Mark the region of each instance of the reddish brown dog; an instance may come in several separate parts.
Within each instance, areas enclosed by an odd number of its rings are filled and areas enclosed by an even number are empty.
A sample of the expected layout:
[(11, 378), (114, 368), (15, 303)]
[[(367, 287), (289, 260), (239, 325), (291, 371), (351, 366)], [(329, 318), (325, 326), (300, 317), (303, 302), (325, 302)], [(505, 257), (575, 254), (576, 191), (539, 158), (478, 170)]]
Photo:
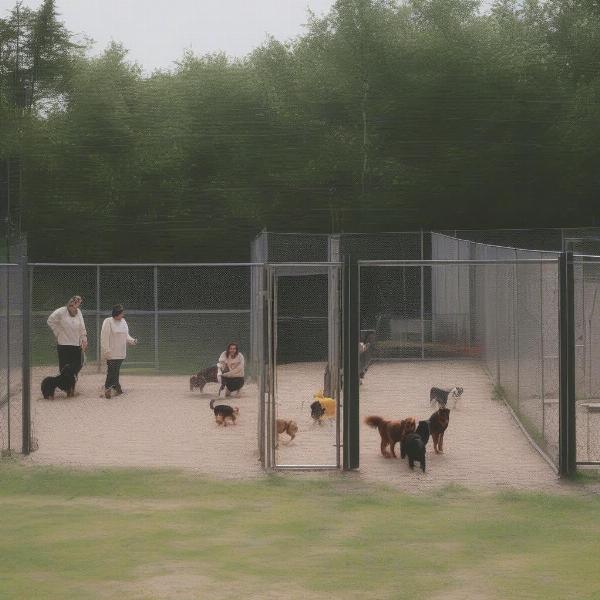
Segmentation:
[(381, 452), (384, 457), (389, 458), (390, 454), (387, 450), (388, 445), (390, 447), (391, 457), (397, 458), (394, 449), (396, 443), (402, 442), (403, 438), (410, 433), (413, 433), (416, 429), (416, 419), (412, 416), (399, 421), (393, 421), (387, 420), (379, 416), (367, 416), (365, 422), (368, 426), (378, 429), (381, 439)]
[(443, 442), (444, 434), (449, 424), (449, 416), (450, 410), (446, 408), (440, 408), (439, 410), (432, 414), (429, 420), (431, 436), (433, 440), (434, 450), (436, 454), (443, 453)]

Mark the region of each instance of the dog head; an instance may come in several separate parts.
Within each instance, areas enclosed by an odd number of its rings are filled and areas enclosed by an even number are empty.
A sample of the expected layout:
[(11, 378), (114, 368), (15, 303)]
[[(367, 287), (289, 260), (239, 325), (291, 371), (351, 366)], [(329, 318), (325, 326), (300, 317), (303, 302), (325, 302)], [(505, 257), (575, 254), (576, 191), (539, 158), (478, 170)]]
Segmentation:
[(239, 407), (235, 406), (234, 408), (233, 406), (233, 413), (237, 415), (239, 414)]
[(416, 428), (416, 421), (415, 417), (409, 417), (401, 420), (401, 437), (415, 432)]
[(289, 435), (293, 437), (297, 433), (298, 429), (298, 427), (295, 421), (292, 420), (287, 422), (286, 431)]
[(202, 393), (203, 389), (207, 382), (205, 378), (200, 373), (197, 374), (190, 377), (190, 391), (191, 391), (195, 388), (199, 388)]
[(452, 389), (452, 396), (456, 398), (460, 397), (461, 396), (463, 392), (463, 388), (458, 386), (457, 386)]
[(319, 401), (315, 400), (310, 406), (311, 412), (311, 416), (314, 420), (318, 420), (323, 416), (325, 412), (325, 408), (321, 405)]
[(75, 376), (75, 371), (73, 367), (69, 364), (66, 364), (60, 372), (61, 375), (74, 376)]
[(449, 417), (450, 409), (442, 407), (440, 407), (437, 412), (438, 415), (441, 422), (447, 422), (449, 421)]

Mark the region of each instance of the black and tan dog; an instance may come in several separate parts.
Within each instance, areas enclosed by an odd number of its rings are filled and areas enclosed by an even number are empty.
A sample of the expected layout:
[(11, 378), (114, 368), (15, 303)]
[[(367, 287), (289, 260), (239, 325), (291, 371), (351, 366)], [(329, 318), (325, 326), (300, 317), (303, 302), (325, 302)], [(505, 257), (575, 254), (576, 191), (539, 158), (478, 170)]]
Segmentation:
[(212, 399), (210, 402), (210, 407), (213, 411), (215, 416), (216, 424), (226, 426), (227, 424), (227, 418), (235, 425), (237, 417), (239, 413), (239, 407), (232, 407), (228, 405), (213, 405), (219, 399)]
[[(195, 375), (191, 375), (189, 382), (191, 392), (196, 388), (199, 388), (202, 394), (203, 390), (207, 383), (218, 383), (218, 368), (216, 365), (200, 371)], [(218, 394), (219, 396), (225, 385), (221, 383)]]
[(436, 412), (432, 414), (429, 420), (429, 424), (432, 440), (433, 438), (434, 450), (437, 455), (438, 454), (443, 453), (443, 444), (444, 434), (449, 424), (449, 418), (450, 410), (447, 408), (439, 408)]
[(400, 421), (393, 421), (387, 420), (379, 416), (367, 416), (365, 422), (368, 426), (378, 429), (381, 439), (381, 454), (386, 458), (391, 457), (386, 448), (389, 446), (392, 457), (396, 458), (394, 450), (395, 444), (402, 441), (407, 434), (415, 432), (416, 426), (416, 419), (413, 417), (409, 417)]
[(74, 371), (68, 363), (57, 376), (49, 376), (44, 378), (41, 383), (41, 391), (44, 399), (54, 399), (55, 390), (58, 388), (65, 392), (68, 397), (73, 397), (76, 381), (76, 376)]
[(429, 422), (421, 420), (418, 425), (416, 431), (405, 436), (401, 443), (401, 459), (408, 455), (409, 466), (413, 470), (415, 461), (418, 461), (423, 472), (425, 472), (426, 464), (426, 445), (430, 436)]

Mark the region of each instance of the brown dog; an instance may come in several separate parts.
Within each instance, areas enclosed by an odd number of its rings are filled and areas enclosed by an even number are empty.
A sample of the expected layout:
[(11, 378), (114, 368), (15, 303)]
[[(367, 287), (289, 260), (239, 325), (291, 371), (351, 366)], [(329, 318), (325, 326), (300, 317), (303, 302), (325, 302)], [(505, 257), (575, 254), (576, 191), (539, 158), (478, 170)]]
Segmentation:
[(279, 442), (279, 434), (287, 433), (289, 437), (288, 443), (294, 439), (296, 434), (298, 430), (298, 427), (295, 421), (291, 420), (278, 419), (276, 420), (277, 428), (277, 436)]
[(381, 439), (381, 452), (384, 457), (389, 458), (390, 456), (386, 449), (389, 445), (392, 458), (396, 458), (394, 448), (396, 443), (401, 443), (405, 436), (416, 431), (416, 419), (413, 417), (409, 417), (400, 421), (392, 421), (386, 420), (379, 416), (367, 416), (365, 422), (368, 426), (378, 429)]
[(450, 410), (447, 408), (439, 408), (439, 410), (432, 414), (429, 420), (430, 430), (431, 436), (433, 440), (434, 450), (436, 454), (443, 453), (443, 442), (444, 434), (449, 424), (449, 418)]

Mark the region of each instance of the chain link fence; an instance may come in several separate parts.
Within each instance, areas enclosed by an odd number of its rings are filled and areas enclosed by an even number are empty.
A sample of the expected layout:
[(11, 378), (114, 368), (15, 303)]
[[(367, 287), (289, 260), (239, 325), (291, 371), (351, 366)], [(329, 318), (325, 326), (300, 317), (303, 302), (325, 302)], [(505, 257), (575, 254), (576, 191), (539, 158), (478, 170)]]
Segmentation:
[(215, 363), (228, 342), (236, 341), (245, 355), (250, 376), (254, 373), (254, 358), (250, 345), (252, 264), (125, 265), (32, 264), (31, 269), (31, 306), (32, 364), (33, 368), (57, 364), (56, 343), (47, 324), (48, 315), (75, 294), (83, 297), (82, 309), (88, 336), (87, 363), (96, 363), (98, 370), (103, 367), (100, 354), (100, 330), (104, 319), (110, 316), (112, 305), (119, 303), (124, 305), (130, 333), (138, 339), (138, 344), (123, 365), (124, 369), (190, 375)]
[(576, 358), (576, 414), (577, 462), (584, 463), (600, 463), (600, 281), (600, 257), (576, 257), (574, 263)]
[[(558, 467), (559, 453), (559, 416), (558, 254), (497, 246), (453, 238), (439, 234), (432, 234), (432, 259), (447, 259), (487, 261), (487, 264), (453, 265), (436, 268), (432, 279), (434, 310), (433, 323), (441, 323), (447, 339), (453, 340), (463, 355), (478, 356), (485, 366), (493, 383), (493, 397), (506, 401), (529, 436), (553, 463)], [(440, 325), (434, 326), (434, 339), (439, 337)]]

